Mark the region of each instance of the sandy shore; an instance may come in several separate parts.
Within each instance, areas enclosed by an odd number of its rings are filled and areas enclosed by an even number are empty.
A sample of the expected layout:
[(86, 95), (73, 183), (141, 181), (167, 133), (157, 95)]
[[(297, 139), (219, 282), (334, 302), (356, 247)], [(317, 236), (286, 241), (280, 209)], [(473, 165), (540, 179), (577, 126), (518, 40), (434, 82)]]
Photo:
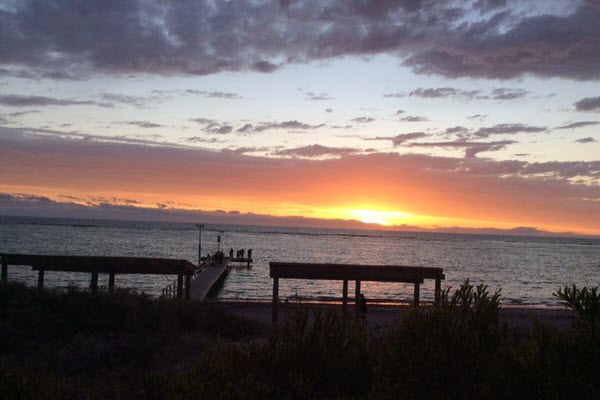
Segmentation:
[[(571, 327), (574, 315), (570, 310), (559, 308), (512, 307), (502, 307), (500, 314), (500, 319), (507, 324), (509, 329), (516, 332), (520, 335), (526, 334), (532, 328), (535, 317), (544, 324), (559, 329), (567, 329)], [(265, 326), (271, 326), (271, 303), (251, 302), (216, 302), (211, 303), (216, 307), (240, 317), (258, 322)], [(410, 306), (370, 306), (366, 318), (368, 326), (375, 330), (385, 329)], [(310, 306), (325, 308), (337, 308), (342, 309), (340, 305), (311, 304)], [(286, 310), (290, 308), (290, 304), (280, 308), (280, 321), (284, 317)]]

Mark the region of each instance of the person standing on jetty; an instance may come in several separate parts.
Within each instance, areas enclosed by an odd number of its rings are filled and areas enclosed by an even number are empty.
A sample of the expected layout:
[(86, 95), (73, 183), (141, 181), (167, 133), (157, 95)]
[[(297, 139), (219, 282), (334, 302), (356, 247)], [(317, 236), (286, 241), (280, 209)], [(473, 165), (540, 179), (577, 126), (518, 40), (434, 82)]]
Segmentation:
[(229, 255), (230, 258), (233, 258), (234, 251), (233, 248), (230, 248)]

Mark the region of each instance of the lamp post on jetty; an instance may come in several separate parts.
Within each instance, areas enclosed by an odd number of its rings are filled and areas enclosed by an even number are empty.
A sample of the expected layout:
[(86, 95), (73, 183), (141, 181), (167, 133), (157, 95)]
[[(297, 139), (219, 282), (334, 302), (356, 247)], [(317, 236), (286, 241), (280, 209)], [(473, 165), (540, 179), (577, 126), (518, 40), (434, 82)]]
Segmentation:
[(202, 229), (204, 226), (204, 224), (196, 224), (196, 228), (197, 226), (199, 229), (199, 233), (198, 252), (198, 266), (200, 266), (202, 261), (201, 239), (201, 235)]

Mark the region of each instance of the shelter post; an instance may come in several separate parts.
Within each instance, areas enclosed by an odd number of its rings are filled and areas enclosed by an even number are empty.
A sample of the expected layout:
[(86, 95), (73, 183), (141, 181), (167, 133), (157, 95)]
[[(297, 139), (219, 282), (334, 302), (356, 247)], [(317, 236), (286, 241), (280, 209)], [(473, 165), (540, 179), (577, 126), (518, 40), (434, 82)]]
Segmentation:
[(8, 268), (8, 263), (4, 260), (2, 260), (1, 269), (1, 282), (5, 283), (7, 282)]
[(343, 304), (343, 308), (345, 312), (347, 310), (348, 296), (348, 280), (346, 279), (344, 280), (343, 281), (343, 298), (342, 300)]
[(415, 282), (414, 287), (414, 307), (418, 307), (419, 306), (420, 298), (420, 284), (417, 282)]
[(42, 267), (40, 267), (38, 273), (38, 289), (41, 290), (43, 289), (44, 275), (44, 268)]
[(91, 293), (95, 293), (97, 292), (98, 284), (98, 272), (93, 271), (91, 275), (91, 282), (90, 287)]
[(113, 291), (114, 290), (115, 280), (115, 273), (113, 272), (109, 272), (109, 276), (108, 289), (109, 291)]
[(191, 274), (187, 273), (189, 274), (186, 274), (185, 287), (185, 299), (188, 300), (190, 299), (191, 283)]
[(360, 306), (360, 301), (361, 285), (361, 281), (359, 280), (358, 279), (355, 283), (355, 307), (356, 311), (358, 311)]
[(272, 305), (272, 325), (275, 326), (277, 325), (278, 317), (278, 304), (279, 280), (277, 277), (273, 278), (273, 284)]
[(441, 300), (441, 280), (440, 278), (436, 278), (435, 281), (435, 304), (439, 304)]
[(178, 298), (182, 298), (183, 296), (183, 274), (179, 273), (181, 274), (178, 274), (177, 285), (177, 296)]

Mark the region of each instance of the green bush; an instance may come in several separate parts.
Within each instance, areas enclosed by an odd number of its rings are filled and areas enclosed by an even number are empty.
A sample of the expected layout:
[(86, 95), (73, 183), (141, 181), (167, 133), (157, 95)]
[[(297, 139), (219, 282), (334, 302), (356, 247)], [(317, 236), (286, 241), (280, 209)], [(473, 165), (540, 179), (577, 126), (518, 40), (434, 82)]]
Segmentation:
[(586, 287), (579, 289), (574, 284), (571, 288), (566, 285), (564, 289), (560, 289), (552, 295), (566, 302), (567, 306), (573, 310), (577, 314), (579, 318), (576, 322), (576, 326), (593, 334), (598, 335), (600, 327), (600, 297), (597, 286), (590, 289)]
[[(1, 286), (0, 291), (0, 319), (2, 340), (21, 346), (17, 348), (2, 347), (0, 373), (0, 392), (3, 398), (35, 399), (39, 398), (58, 399), (82, 398), (165, 399), (207, 398), (216, 399), (346, 399), (353, 398), (376, 399), (512, 399), (517, 398), (540, 399), (600, 399), (599, 365), (600, 361), (600, 341), (597, 337), (596, 289), (565, 288), (558, 293), (582, 317), (573, 330), (557, 331), (536, 322), (528, 338), (512, 337), (499, 319), (499, 292), (490, 293), (485, 285), (475, 286), (466, 281), (459, 289), (443, 291), (440, 303), (430, 308), (406, 309), (395, 325), (374, 336), (361, 319), (336, 311), (298, 307), (287, 313), (284, 325), (265, 336), (248, 341), (240, 339), (257, 333), (255, 326), (222, 314), (203, 304), (177, 301), (157, 301), (129, 293), (91, 295), (75, 291), (43, 293), (17, 286)], [(27, 331), (37, 324), (41, 324), (35, 332)]]
[(390, 329), (381, 342), (381, 357), (378, 373), (384, 378), (375, 390), (384, 392), (377, 394), (386, 396), (395, 393), (405, 393), (407, 398), (467, 398), (475, 391), (482, 391), (487, 383), (494, 378), (496, 363), (501, 356), (506, 340), (506, 328), (499, 324), (499, 291), (490, 296), (486, 286), (482, 285), (475, 287), (467, 281), (450, 296), (450, 289), (443, 292), (439, 304), (428, 311), (414, 309), (407, 311), (397, 323)]

